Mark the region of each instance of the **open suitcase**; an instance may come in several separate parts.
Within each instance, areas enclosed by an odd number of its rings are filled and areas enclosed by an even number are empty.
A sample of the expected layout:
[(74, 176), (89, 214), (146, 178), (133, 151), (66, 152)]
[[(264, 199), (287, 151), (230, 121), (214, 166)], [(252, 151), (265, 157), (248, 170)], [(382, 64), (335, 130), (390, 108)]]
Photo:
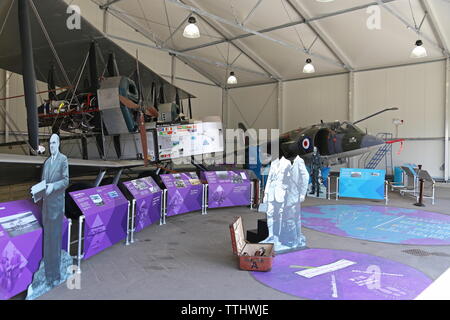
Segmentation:
[[(275, 255), (273, 244), (256, 244), (248, 243), (245, 239), (242, 218), (238, 216), (230, 226), (230, 230), (232, 243), (233, 253), (238, 256), (239, 266), (240, 269), (248, 271), (269, 271), (272, 267), (273, 258)], [(257, 253), (263, 251), (261, 256), (256, 255)]]

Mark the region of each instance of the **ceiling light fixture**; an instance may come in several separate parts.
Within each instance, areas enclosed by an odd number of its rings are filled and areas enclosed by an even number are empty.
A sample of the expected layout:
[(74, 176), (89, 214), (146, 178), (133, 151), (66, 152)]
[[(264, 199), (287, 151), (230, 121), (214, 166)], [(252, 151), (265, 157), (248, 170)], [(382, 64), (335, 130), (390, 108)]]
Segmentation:
[(410, 58), (422, 58), (427, 57), (427, 52), (423, 44), (422, 40), (417, 40), (415, 44), (417, 46), (412, 50)]
[(189, 24), (185, 27), (183, 34), (184, 37), (192, 39), (201, 37), (200, 36), (200, 34), (198, 26), (196, 25), (196, 21), (195, 17), (191, 16), (188, 20)]
[(230, 74), (227, 80), (227, 84), (237, 84), (237, 79), (234, 72), (230, 72)]
[(313, 64), (312, 65), (312, 61), (309, 57), (306, 61), (306, 63), (303, 69), (303, 73), (315, 73), (315, 68)]

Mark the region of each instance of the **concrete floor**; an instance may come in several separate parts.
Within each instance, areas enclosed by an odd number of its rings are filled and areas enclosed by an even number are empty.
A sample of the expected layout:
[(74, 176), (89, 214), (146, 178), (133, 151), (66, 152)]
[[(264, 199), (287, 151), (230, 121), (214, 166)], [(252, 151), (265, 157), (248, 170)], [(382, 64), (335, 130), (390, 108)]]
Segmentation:
[[(81, 290), (70, 290), (64, 285), (54, 289), (40, 299), (196, 299), (208, 300), (215, 299), (235, 300), (246, 299), (299, 299), (270, 288), (253, 279), (249, 272), (241, 271), (237, 268), (237, 259), (232, 253), (228, 226), (235, 216), (242, 216), (245, 228), (256, 229), (257, 219), (264, 218), (265, 214), (255, 212), (243, 207), (210, 210), (206, 217), (196, 212), (168, 218), (166, 226), (153, 225), (135, 235), (138, 241), (129, 246), (119, 243), (82, 263)], [(308, 247), (339, 249), (366, 253), (386, 258), (414, 267), (435, 280), (450, 266), (450, 246), (420, 246), (387, 244), (340, 237), (318, 232), (304, 228)], [(450, 189), (441, 188), (437, 193), (437, 202), (433, 207), (427, 199), (425, 209), (450, 215)], [(373, 201), (349, 200), (331, 201), (307, 198), (303, 206), (326, 204), (362, 204), (383, 205), (385, 202)], [(396, 193), (392, 193), (389, 205), (410, 208), (418, 208), (411, 205), (416, 201), (410, 197), (402, 197)], [(426, 256), (415, 256), (402, 251), (415, 248), (430, 252), (438, 252), (443, 254)]]

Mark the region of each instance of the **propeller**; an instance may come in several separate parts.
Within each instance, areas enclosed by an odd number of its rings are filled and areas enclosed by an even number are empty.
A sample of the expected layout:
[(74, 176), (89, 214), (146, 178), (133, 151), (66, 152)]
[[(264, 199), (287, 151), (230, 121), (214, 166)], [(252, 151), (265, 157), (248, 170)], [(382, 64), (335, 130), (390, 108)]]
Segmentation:
[(123, 96), (119, 96), (119, 99), (122, 104), (131, 109), (136, 110), (142, 111), (144, 113), (149, 116), (157, 118), (159, 114), (157, 110), (157, 109), (152, 106), (140, 106), (129, 99)]
[(152, 106), (140, 106), (129, 99), (123, 96), (119, 96), (119, 99), (122, 104), (131, 109), (139, 111), (139, 117), (138, 126), (140, 134), (141, 141), (143, 153), (144, 165), (145, 167), (148, 166), (148, 146), (147, 135), (145, 125), (145, 119), (144, 114), (154, 117), (158, 117), (158, 111)]

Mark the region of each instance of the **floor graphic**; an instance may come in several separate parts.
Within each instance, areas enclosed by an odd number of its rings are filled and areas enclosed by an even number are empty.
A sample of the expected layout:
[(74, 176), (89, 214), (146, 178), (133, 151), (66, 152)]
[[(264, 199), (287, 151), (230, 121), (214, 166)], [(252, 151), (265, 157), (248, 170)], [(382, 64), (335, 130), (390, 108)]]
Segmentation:
[(307, 249), (275, 256), (271, 272), (252, 272), (253, 277), (259, 281), (277, 290), (299, 297), (318, 300), (409, 300), (413, 299), (432, 283), (431, 279), (416, 269), (396, 262), (372, 255), (346, 251), (326, 249)]
[(341, 236), (373, 241), (401, 244), (422, 245), (450, 245), (450, 216), (442, 214), (413, 209), (409, 209), (394, 207), (359, 205), (322, 205), (324, 206), (302, 207), (302, 223), (304, 227), (322, 232)]

